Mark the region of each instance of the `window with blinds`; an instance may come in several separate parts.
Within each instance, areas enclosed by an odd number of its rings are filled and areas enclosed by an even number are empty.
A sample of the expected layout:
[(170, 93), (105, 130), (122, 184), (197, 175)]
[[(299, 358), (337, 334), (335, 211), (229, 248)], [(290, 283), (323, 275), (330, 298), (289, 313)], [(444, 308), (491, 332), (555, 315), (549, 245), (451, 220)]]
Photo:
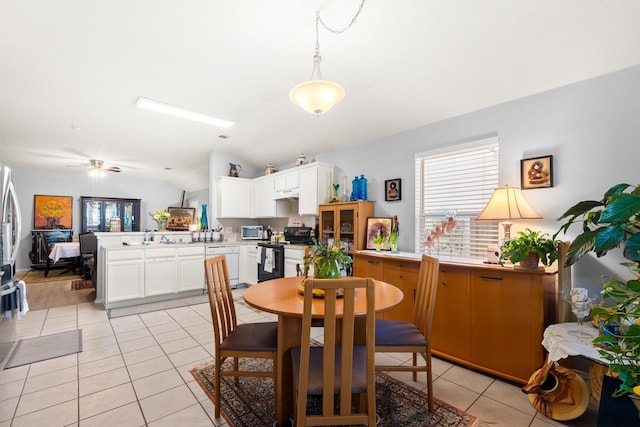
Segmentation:
[(497, 136), (473, 142), (450, 147), (444, 150), (431, 151), (415, 154), (416, 210), (416, 223), (415, 242), (416, 252), (437, 255), (449, 255), (454, 257), (477, 258), (486, 258), (488, 246), (497, 247), (499, 235), (497, 221), (475, 221), (490, 198), (494, 190), (499, 184), (499, 145)]

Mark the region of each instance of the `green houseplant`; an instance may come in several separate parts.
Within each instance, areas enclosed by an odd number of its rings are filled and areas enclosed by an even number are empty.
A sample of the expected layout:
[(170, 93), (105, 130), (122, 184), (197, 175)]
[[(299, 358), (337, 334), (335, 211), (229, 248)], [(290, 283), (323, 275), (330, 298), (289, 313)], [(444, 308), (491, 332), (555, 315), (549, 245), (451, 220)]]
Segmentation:
[(526, 228), (525, 231), (518, 232), (518, 236), (514, 238), (505, 240), (500, 247), (500, 261), (501, 265), (506, 259), (514, 264), (519, 263), (524, 267), (530, 269), (536, 269), (541, 260), (544, 265), (549, 266), (558, 259), (558, 241), (549, 238), (548, 233), (542, 233)]
[(566, 232), (574, 223), (582, 222), (582, 233), (571, 242), (568, 251), (566, 265), (572, 265), (584, 254), (593, 251), (598, 258), (606, 255), (610, 249), (623, 246), (623, 255), (629, 262), (624, 262), (629, 266), (636, 277), (625, 282), (615, 278), (603, 285), (603, 296), (610, 298), (615, 302), (614, 307), (593, 309), (592, 313), (599, 321), (603, 334), (593, 340), (603, 358), (609, 361), (609, 371), (619, 378), (621, 384), (614, 397), (629, 394), (640, 395), (640, 284), (639, 276), (640, 252), (640, 187), (622, 183), (608, 189), (601, 200), (588, 200), (579, 202), (567, 210), (558, 220), (567, 219), (557, 233)]
[(341, 269), (346, 269), (352, 262), (351, 258), (345, 251), (344, 247), (326, 246), (314, 239), (314, 245), (311, 246), (313, 250), (304, 256), (304, 276), (308, 277), (310, 266), (314, 264), (314, 277), (319, 278), (341, 278)]

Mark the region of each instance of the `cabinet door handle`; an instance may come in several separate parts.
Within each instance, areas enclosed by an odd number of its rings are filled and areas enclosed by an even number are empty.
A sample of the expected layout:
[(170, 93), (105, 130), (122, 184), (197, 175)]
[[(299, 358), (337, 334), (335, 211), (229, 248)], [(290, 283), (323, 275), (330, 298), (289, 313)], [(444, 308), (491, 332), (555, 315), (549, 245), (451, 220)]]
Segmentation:
[(482, 276), (478, 276), (482, 279), (498, 281), (500, 281), (504, 280), (503, 278), (499, 277)]
[(368, 260), (367, 262), (371, 264), (376, 264), (380, 263), (378, 261)]

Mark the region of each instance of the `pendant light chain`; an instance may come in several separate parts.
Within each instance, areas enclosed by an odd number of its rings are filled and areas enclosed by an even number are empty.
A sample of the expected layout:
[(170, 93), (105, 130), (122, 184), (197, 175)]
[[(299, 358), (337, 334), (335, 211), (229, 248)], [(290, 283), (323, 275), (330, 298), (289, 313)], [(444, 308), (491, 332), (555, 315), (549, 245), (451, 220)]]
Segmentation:
[(317, 21), (319, 21), (326, 30), (330, 32), (335, 34), (339, 34), (345, 31), (351, 27), (356, 21), (362, 11), (364, 4), (366, 0), (362, 0), (357, 12), (356, 13), (349, 24), (344, 28), (341, 30), (336, 30), (329, 27), (320, 17), (319, 12), (316, 12), (317, 16)]

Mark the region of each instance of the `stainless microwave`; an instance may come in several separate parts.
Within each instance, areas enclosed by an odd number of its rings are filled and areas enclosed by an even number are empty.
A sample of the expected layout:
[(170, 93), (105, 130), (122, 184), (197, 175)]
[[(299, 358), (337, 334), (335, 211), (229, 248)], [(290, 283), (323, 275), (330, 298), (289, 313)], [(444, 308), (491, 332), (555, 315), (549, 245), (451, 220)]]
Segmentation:
[(263, 240), (263, 226), (256, 225), (254, 226), (241, 226), (241, 240)]

